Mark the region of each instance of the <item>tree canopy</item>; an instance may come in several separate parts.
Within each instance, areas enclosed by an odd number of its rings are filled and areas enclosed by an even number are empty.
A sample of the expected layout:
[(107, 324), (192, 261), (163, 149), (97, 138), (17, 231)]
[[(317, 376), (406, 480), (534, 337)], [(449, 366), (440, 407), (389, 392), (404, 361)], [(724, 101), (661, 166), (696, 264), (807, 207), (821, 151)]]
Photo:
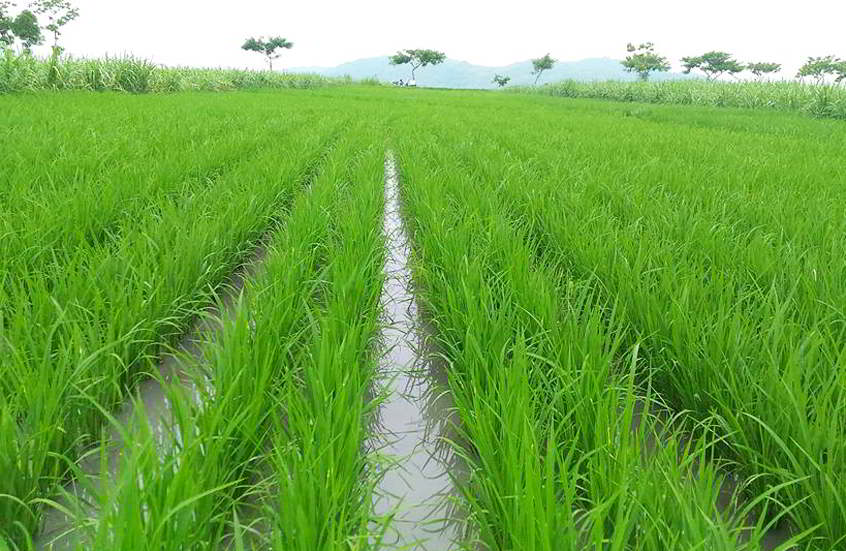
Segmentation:
[(389, 57), (389, 63), (392, 65), (400, 65), (411, 64), (411, 79), (415, 80), (415, 73), (418, 68), (425, 67), (429, 65), (437, 65), (446, 61), (446, 55), (442, 52), (429, 49), (407, 49), (400, 50), (394, 55)]
[(734, 75), (743, 71), (745, 67), (741, 63), (734, 59), (730, 53), (718, 51), (710, 51), (700, 56), (686, 57), (682, 57), (682, 63), (684, 67), (684, 73), (689, 74), (693, 69), (697, 69), (703, 72), (709, 80), (713, 80), (724, 74)]
[(746, 69), (748, 70), (760, 79), (765, 75), (781, 71), (782, 65), (774, 62), (751, 62), (746, 64)]
[(557, 61), (557, 60), (551, 57), (549, 53), (539, 58), (532, 59), (533, 69), (532, 74), (536, 76), (534, 83), (536, 85), (541, 75), (544, 71), (552, 69)]
[(43, 40), (43, 36), (36, 16), (31, 10), (24, 10), (15, 16), (12, 15), (11, 10), (14, 4), (8, 1), (0, 1), (0, 48), (11, 47), (19, 40), (24, 51), (28, 51), (34, 46), (40, 44)]
[(822, 57), (809, 57), (807, 61), (802, 66), (797, 73), (797, 78), (812, 77), (818, 84), (822, 83), (827, 75), (831, 75), (836, 76), (835, 81), (839, 82), (846, 79), (846, 61), (842, 60), (835, 56), (831, 55)]
[(502, 87), (506, 86), (511, 79), (511, 77), (509, 76), (496, 74), (493, 79), (492, 82), (498, 86), (498, 87)]
[(636, 46), (630, 42), (627, 46), (627, 50), (629, 54), (623, 62), (621, 62), (626, 71), (637, 73), (640, 80), (647, 81), (651, 72), (665, 72), (670, 70), (670, 65), (666, 57), (658, 55), (654, 50), (654, 45), (651, 41)]
[(67, 0), (34, 0), (31, 5), (34, 9), (34, 12), (39, 15), (46, 15), (48, 20), (47, 24), (44, 28), (48, 31), (53, 34), (54, 41), (53, 43), (54, 53), (61, 53), (58, 44), (62, 27), (79, 17), (79, 9), (75, 7)]
[(281, 50), (286, 49), (292, 49), (293, 43), (282, 37), (277, 36), (265, 39), (264, 37), (251, 37), (246, 40), (242, 46), (242, 50), (257, 52), (265, 56), (271, 71), (273, 70), (273, 60), (281, 57)]

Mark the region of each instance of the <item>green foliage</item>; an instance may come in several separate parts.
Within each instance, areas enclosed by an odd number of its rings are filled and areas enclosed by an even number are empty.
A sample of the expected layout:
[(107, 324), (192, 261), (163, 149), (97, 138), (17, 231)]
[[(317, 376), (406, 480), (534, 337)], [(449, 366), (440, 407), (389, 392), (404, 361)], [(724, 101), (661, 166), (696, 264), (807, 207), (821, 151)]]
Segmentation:
[(62, 50), (59, 46), (59, 39), (61, 35), (63, 27), (80, 16), (79, 8), (74, 7), (70, 1), (66, 0), (34, 0), (32, 6), (36, 14), (41, 15), (46, 15), (48, 21), (44, 28), (53, 35), (53, 47), (54, 55), (60, 54)]
[[(44, 504), (36, 498), (55, 498), (72, 465), (106, 434), (107, 413), (132, 396), (136, 383), (158, 370), (158, 359), (192, 323), (268, 230), (281, 220), (296, 195), (324, 163), (323, 154), (334, 142), (343, 112), (333, 104), (318, 114), (314, 98), (291, 94), (282, 101), (274, 94), (243, 94), (234, 102), (219, 95), (186, 94), (179, 97), (75, 94), (4, 97), (4, 113), (15, 112), (22, 124), (9, 127), (19, 147), (3, 148), (4, 184), (0, 189), (1, 224), (6, 238), (0, 240), (0, 273), (19, 273), (19, 280), (0, 279), (3, 307), (0, 352), (0, 465), (0, 535), (30, 550), (23, 532), (35, 533)], [(144, 502), (157, 525), (134, 543), (171, 537), (194, 513), (210, 523), (198, 529), (208, 536), (219, 533), (221, 508), (231, 513), (220, 491), (179, 515), (181, 498), (162, 511), (155, 499), (194, 491), (230, 466), (235, 474), (256, 457), (252, 453), (238, 466), (241, 447), (257, 443), (244, 434), (218, 432), (207, 441), (194, 441), (195, 429), (230, 428), (259, 431), (252, 418), (240, 425), (228, 409), (222, 427), (205, 416), (173, 419), (186, 429), (185, 455), (175, 446), (166, 462), (158, 461), (153, 441), (138, 433), (126, 451), (126, 477), (89, 493), (104, 509), (103, 541), (87, 549), (137, 549), (127, 536), (147, 523), (137, 514)], [(258, 410), (246, 409), (243, 397), (253, 379), (247, 375), (233, 402), (216, 395), (237, 410), (265, 415), (275, 396), (269, 395)], [(353, 320), (336, 319), (346, 329), (357, 323), (365, 331), (361, 310), (345, 310)], [(358, 227), (374, 244), (381, 234), (368, 226)], [(369, 192), (368, 211), (378, 216), (380, 204)], [(354, 270), (347, 265), (334, 272), (345, 282)], [(157, 544), (154, 548), (197, 548), (202, 546)], [(292, 304), (305, 305), (303, 286)], [(379, 180), (370, 180), (376, 198), (380, 198)], [(347, 254), (377, 263), (379, 256)], [(287, 261), (279, 266), (285, 275), (294, 271)], [(352, 228), (352, 219), (340, 216), (334, 219)], [(190, 399), (181, 403), (183, 415), (191, 411)], [(177, 473), (174, 467), (183, 458), (187, 468)], [(55, 117), (63, 109), (70, 109), (73, 117)], [(347, 357), (361, 351), (350, 345)], [(351, 468), (357, 483), (361, 470)], [(360, 240), (341, 241), (353, 247)], [(228, 440), (233, 448), (218, 448)], [(127, 505), (111, 509), (109, 502)], [(362, 444), (352, 441), (356, 454)], [(281, 276), (268, 281), (281, 285)]]
[(282, 37), (277, 36), (266, 39), (262, 37), (256, 38), (252, 37), (247, 39), (241, 46), (243, 50), (261, 53), (265, 56), (269, 66), (269, 70), (273, 71), (273, 60), (278, 59), (281, 55), (281, 50), (293, 48), (293, 43)]
[(763, 78), (765, 75), (775, 73), (781, 70), (782, 66), (781, 64), (772, 62), (751, 62), (746, 64), (746, 69), (755, 75), (759, 79)]
[[(846, 91), (840, 86), (819, 86), (794, 82), (719, 82), (699, 80), (684, 80), (653, 82), (625, 82), (621, 81), (585, 82), (567, 80), (539, 88), (528, 87), (510, 87), (509, 91), (520, 93), (534, 93), (573, 98), (590, 98), (628, 102), (675, 104), (807, 112), (816, 116), (846, 119)], [(826, 109), (816, 108), (823, 101)]]
[(17, 15), (13, 17), (10, 11), (15, 4), (8, 1), (0, 2), (0, 50), (13, 46), (19, 40), (24, 52), (29, 52), (32, 47), (39, 44), (43, 41), (42, 33), (36, 16), (31, 10), (23, 10)]
[(445, 53), (436, 50), (426, 49), (407, 49), (399, 51), (395, 54), (389, 57), (389, 63), (392, 65), (398, 65), (411, 64), (411, 80), (416, 80), (415, 73), (418, 68), (425, 67), (429, 65), (437, 65), (443, 63), (446, 59)]
[(175, 68), (158, 66), (147, 60), (131, 57), (96, 59), (78, 59), (55, 55), (46, 60), (27, 55), (17, 55), (9, 49), (0, 54), (0, 93), (28, 92), (40, 90), (86, 90), (101, 91), (110, 90), (135, 93), (154, 92), (174, 92), (185, 90), (225, 91), (241, 89), (282, 88), (311, 88), (349, 84), (353, 82), (343, 78), (333, 78), (307, 74), (285, 74), (276, 72), (229, 69)]
[[(549, 102), (518, 97), (511, 103), (465, 94), (428, 117), (422, 108), (399, 125), (404, 197), (419, 261), (419, 287), (449, 369), (449, 381), (463, 425), (457, 443), (473, 477), (465, 491), (479, 547), (489, 549), (612, 549), (638, 551), (671, 549), (756, 550), (776, 535), (782, 549), (839, 549), (846, 531), (844, 496), (844, 412), (843, 314), (824, 305), (843, 302), (846, 280), (841, 283), (843, 175), (836, 163), (845, 142), (841, 125), (786, 114), (669, 107), (632, 107), (587, 101), (562, 103), (550, 111)], [(713, 504), (724, 489), (734, 502), (718, 514)], [(732, 485), (725, 472), (739, 476), (740, 484)], [(494, 124), (501, 119), (537, 123)], [(836, 240), (838, 251), (819, 245)], [(808, 218), (806, 203), (818, 216)]]
[(551, 57), (549, 53), (548, 53), (543, 56), (532, 60), (533, 70), (531, 74), (536, 75), (534, 83), (536, 86), (539, 79), (544, 71), (552, 69), (557, 61), (557, 60)]
[(505, 86), (510, 82), (511, 78), (510, 76), (496, 74), (493, 79), (492, 82), (501, 88)]
[[(85, 550), (226, 549), (305, 551), (379, 549), (372, 522), (373, 484), (384, 464), (364, 442), (378, 420), (374, 378), (381, 322), (379, 298), (385, 257), (383, 155), (387, 138), (397, 153), (417, 296), (443, 364), (454, 403), (448, 423), (456, 433), (441, 443), (461, 459), (457, 503), (468, 510), (465, 548), (755, 551), (778, 539), (779, 549), (835, 550), (846, 540), (846, 312), (845, 176), (841, 166), (846, 137), (842, 124), (783, 113), (631, 105), (476, 92), (414, 92), (370, 87), (298, 92), (137, 96), (125, 94), (40, 94), (2, 97), (0, 111), (8, 120), (0, 153), (0, 273), (16, 275), (0, 279), (0, 548), (48, 548), (30, 537), (69, 478), (88, 492), (66, 497)], [(843, 87), (687, 82), (597, 84), (588, 91), (709, 105), (779, 101), (824, 92), (826, 113)], [(199, 318), (215, 333), (189, 342), (205, 348), (202, 357), (182, 360), (165, 388), (170, 407), (157, 432), (147, 425), (140, 399), (133, 422), (107, 430), (119, 410)], [(140, 73), (126, 82), (182, 87), (185, 78), (201, 89), (210, 82), (192, 72), (83, 62), (59, 64), (61, 78), (83, 78), (92, 89), (107, 89), (115, 72)], [(244, 292), (218, 297), (261, 244), (268, 250), (262, 270), (247, 273)], [(232, 297), (231, 315), (219, 320), (206, 308)], [(272, 74), (236, 72), (228, 81), (242, 85)], [(42, 72), (30, 56), (6, 56), (13, 63)], [(87, 479), (85, 459), (101, 468)]]
[(621, 62), (626, 71), (637, 73), (641, 81), (647, 81), (651, 72), (665, 72), (670, 70), (670, 65), (666, 57), (658, 55), (654, 50), (654, 45), (651, 41), (636, 46), (630, 42), (627, 46), (627, 50), (629, 54), (623, 62)]
[(12, 31), (12, 23), (14, 19), (10, 12), (11, 8), (15, 5), (9, 0), (0, 0), (0, 49), (10, 46), (14, 43), (15, 37)]
[(716, 51), (710, 51), (700, 56), (690, 57), (683, 57), (682, 62), (685, 74), (689, 74), (692, 70), (697, 69), (703, 72), (709, 80), (714, 80), (724, 74), (734, 75), (743, 71), (745, 67), (741, 63), (734, 59), (732, 55), (726, 52)]
[(846, 70), (843, 69), (846, 62), (832, 55), (822, 57), (809, 57), (805, 63), (800, 68), (797, 73), (797, 78), (812, 77), (817, 84), (822, 84), (827, 76), (836, 76), (836, 80), (839, 81), (846, 77)]

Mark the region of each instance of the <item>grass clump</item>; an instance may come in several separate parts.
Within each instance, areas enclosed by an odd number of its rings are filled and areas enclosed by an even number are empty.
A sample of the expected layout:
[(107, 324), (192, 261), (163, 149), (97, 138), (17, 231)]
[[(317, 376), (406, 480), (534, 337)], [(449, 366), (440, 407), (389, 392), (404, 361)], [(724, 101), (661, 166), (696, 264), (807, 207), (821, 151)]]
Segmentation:
[(608, 81), (587, 82), (567, 80), (538, 87), (511, 87), (506, 90), (510, 92), (549, 95), (559, 97), (601, 99), (626, 102), (654, 103), (763, 109), (804, 112), (816, 117), (846, 119), (846, 88), (839, 85), (818, 85), (787, 81), (777, 82), (714, 82), (690, 79), (686, 80), (646, 82)]
[(175, 92), (188, 90), (227, 91), (242, 89), (288, 88), (316, 88), (351, 83), (351, 79), (325, 77), (317, 75), (229, 69), (174, 67), (163, 67), (145, 59), (129, 56), (98, 59), (80, 59), (69, 57), (41, 59), (28, 54), (17, 54), (10, 50), (0, 51), (0, 93), (31, 92), (49, 90), (117, 91), (137, 94)]

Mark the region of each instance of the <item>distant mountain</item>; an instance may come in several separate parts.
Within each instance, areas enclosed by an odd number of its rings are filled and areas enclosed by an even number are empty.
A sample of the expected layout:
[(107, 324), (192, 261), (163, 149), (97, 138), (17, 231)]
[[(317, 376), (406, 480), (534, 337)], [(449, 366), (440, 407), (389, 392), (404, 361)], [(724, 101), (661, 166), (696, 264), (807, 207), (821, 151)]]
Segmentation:
[[(495, 74), (511, 76), (511, 85), (533, 84), (534, 79), (531, 60), (500, 67), (489, 67), (471, 64), (467, 62), (448, 59), (441, 65), (425, 67), (417, 70), (417, 82), (420, 86), (454, 88), (495, 88), (491, 81)], [(573, 62), (558, 62), (552, 70), (544, 72), (541, 78), (541, 83), (572, 79), (587, 81), (596, 80), (635, 80), (636, 76), (623, 70), (620, 61), (608, 58), (591, 58)], [(408, 79), (410, 74), (408, 66), (395, 66), (389, 65), (387, 56), (367, 58), (349, 62), (333, 67), (307, 67), (291, 68), (289, 72), (308, 73), (315, 73), (327, 76), (341, 76), (348, 75), (355, 79), (375, 77), (382, 81), (391, 82), (401, 79)], [(672, 73), (654, 74), (653, 79), (658, 80), (683, 77), (683, 75)]]

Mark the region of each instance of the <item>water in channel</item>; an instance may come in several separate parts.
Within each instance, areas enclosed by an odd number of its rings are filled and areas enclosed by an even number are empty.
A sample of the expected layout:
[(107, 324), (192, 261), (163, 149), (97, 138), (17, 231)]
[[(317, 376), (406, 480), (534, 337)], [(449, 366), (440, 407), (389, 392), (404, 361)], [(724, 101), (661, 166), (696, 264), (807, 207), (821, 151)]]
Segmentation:
[(382, 334), (385, 351), (380, 363), (380, 377), (385, 397), (380, 409), (376, 435), (371, 443), (387, 461), (384, 465), (386, 470), (376, 491), (373, 507), (375, 515), (382, 517), (393, 515), (382, 543), (384, 549), (406, 549), (439, 551), (459, 548), (460, 524), (454, 518), (455, 490), (453, 480), (459, 466), (446, 441), (454, 413), (450, 395), (446, 392), (445, 373), (427, 346), (429, 333), (420, 318), (418, 305), (413, 294), (409, 259), (411, 250), (400, 212), (397, 168), (393, 155), (388, 153), (385, 166), (385, 204), (384, 227), (388, 250), (385, 266), (385, 281), (382, 293), (382, 303), (385, 327)]

